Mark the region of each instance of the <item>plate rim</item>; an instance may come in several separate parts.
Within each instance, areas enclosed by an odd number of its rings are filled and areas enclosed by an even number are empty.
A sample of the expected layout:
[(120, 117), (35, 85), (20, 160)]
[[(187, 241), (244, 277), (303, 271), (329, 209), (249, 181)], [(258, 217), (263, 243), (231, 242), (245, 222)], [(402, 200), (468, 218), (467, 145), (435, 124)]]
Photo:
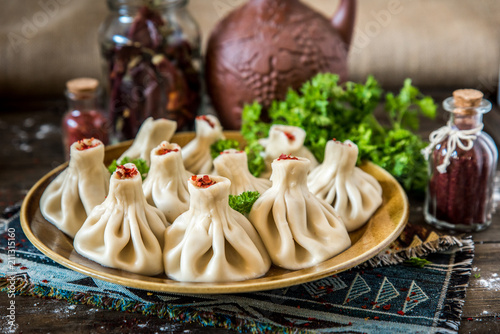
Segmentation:
[[(365, 164), (374, 168), (381, 173), (395, 185), (397, 193), (401, 195), (402, 203), (402, 217), (390, 234), (386, 236), (384, 240), (365, 252), (358, 255), (339, 265), (303, 274), (299, 273), (310, 268), (293, 271), (291, 273), (298, 273), (298, 275), (259, 282), (259, 278), (244, 281), (223, 283), (180, 282), (165, 278), (173, 283), (145, 281), (104, 272), (96, 270), (66, 258), (43, 243), (32, 231), (28, 215), (28, 208), (40, 187), (51, 177), (68, 166), (68, 162), (63, 163), (46, 174), (34, 184), (27, 194), (21, 206), (20, 218), (21, 226), (26, 236), (35, 247), (52, 260), (65, 267), (91, 277), (128, 287), (159, 292), (199, 294), (221, 294), (251, 292), (262, 291), (291, 286), (305, 283), (316, 280), (348, 270), (370, 259), (378, 254), (401, 234), (409, 219), (409, 203), (407, 195), (397, 180), (385, 170), (371, 162), (367, 161)], [(128, 145), (131, 141), (108, 146), (106, 152)], [(39, 210), (39, 203), (37, 203), (37, 210)]]

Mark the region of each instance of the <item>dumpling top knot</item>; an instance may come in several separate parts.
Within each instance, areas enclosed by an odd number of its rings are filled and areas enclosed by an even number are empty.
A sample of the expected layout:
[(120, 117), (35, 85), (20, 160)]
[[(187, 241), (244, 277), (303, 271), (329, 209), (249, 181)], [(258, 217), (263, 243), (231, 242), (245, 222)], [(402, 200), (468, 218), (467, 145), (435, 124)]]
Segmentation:
[(382, 202), (382, 188), (376, 179), (356, 166), (358, 155), (358, 146), (349, 140), (342, 142), (334, 139), (327, 142), (325, 149), (325, 158), (322, 164), (310, 172), (307, 178), (308, 187), (315, 196), (330, 203), (341, 216), (348, 231), (352, 231), (362, 226), (372, 215)]
[(81, 151), (96, 147), (103, 144), (102, 143), (102, 142), (93, 138), (87, 138), (79, 140), (78, 140), (75, 145), (75, 149)]
[(126, 164), (117, 166), (116, 170), (114, 174), (114, 177), (118, 179), (129, 179), (133, 178), (137, 175), (139, 174), (137, 167), (133, 164), (132, 163), (128, 163)]

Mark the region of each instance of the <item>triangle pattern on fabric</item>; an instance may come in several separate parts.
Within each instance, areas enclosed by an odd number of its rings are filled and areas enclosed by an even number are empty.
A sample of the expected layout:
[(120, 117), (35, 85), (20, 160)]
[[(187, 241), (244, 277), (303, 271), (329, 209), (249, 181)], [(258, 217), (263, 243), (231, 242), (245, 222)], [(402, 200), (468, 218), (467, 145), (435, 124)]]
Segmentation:
[(98, 286), (95, 282), (93, 278), (89, 277), (87, 277), (85, 278), (66, 282), (68, 283), (76, 285), (80, 285), (88, 287), (98, 288)]
[(157, 298), (164, 302), (170, 302), (178, 299), (180, 298), (172, 296), (157, 294)]
[(372, 290), (371, 289), (366, 282), (360, 275), (361, 274), (357, 273), (350, 287), (345, 299), (343, 303), (344, 304), (348, 303), (348, 302), (357, 298), (360, 296), (370, 292)]
[(416, 281), (412, 281), (412, 283), (405, 300), (403, 308), (403, 312), (407, 312), (414, 308), (421, 303), (424, 302), (430, 298), (423, 292), (423, 290), (414, 282)]
[(426, 241), (427, 242), (438, 240), (440, 237), (436, 232), (432, 231), (427, 238)]
[(415, 235), (411, 243), (407, 248), (412, 248), (416, 247), (423, 244), (422, 240), (416, 235)]
[(379, 305), (383, 304), (392, 299), (396, 298), (400, 295), (393, 285), (387, 278), (388, 277), (384, 277), (383, 281), (380, 287), (375, 300), (376, 304), (373, 307), (374, 310), (378, 304)]
[(341, 290), (347, 287), (346, 283), (337, 276), (329, 276), (329, 277), (316, 281), (304, 284), (304, 287), (311, 297), (315, 298), (322, 295), (336, 291)]

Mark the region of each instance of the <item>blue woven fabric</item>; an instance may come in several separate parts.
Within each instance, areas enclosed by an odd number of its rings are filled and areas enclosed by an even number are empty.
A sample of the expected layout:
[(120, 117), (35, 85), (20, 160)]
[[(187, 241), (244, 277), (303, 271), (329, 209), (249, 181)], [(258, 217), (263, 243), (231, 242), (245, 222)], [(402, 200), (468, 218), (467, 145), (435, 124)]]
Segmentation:
[[(427, 249), (427, 259), (432, 262), (422, 268), (414, 267), (404, 263), (378, 267), (372, 266), (383, 264), (387, 251), (361, 267), (316, 281), (281, 289), (252, 293), (228, 295), (189, 295), (151, 292), (126, 287), (92, 278), (66, 268), (56, 263), (41, 253), (27, 240), (21, 229), (18, 215), (14, 215), (0, 226), (0, 288), (6, 292), (14, 281), (17, 294), (65, 299), (72, 303), (84, 303), (115, 310), (139, 312), (168, 319), (173, 322), (196, 321), (207, 326), (224, 327), (247, 332), (279, 331), (289, 332), (410, 333), (457, 333), (466, 286), (470, 275), (473, 252), (473, 244), (470, 238), (457, 239), (454, 246), (450, 243), (440, 247), (428, 247), (424, 241), (419, 250)], [(410, 247), (400, 252), (399, 260), (404, 260), (404, 254), (411, 254)], [(9, 236), (8, 231), (15, 231), (15, 243)], [(12, 259), (13, 247), (15, 251), (15, 262), (8, 262)], [(440, 248), (449, 250), (432, 253)]]

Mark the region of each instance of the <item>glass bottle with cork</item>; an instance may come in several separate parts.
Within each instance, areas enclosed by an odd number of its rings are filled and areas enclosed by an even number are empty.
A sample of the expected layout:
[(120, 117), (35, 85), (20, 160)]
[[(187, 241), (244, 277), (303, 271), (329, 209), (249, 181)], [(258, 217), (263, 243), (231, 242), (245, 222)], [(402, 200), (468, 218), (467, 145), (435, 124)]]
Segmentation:
[(443, 103), (443, 108), (451, 114), (447, 125), (431, 133), (430, 138), (430, 144), (423, 152), (429, 162), (429, 170), (430, 176), (424, 210), (425, 220), (436, 227), (460, 231), (477, 231), (485, 229), (491, 224), (494, 207), (493, 197), (494, 179), (497, 165), (498, 155), (497, 147), (491, 137), (482, 130), (484, 126), (482, 120), (484, 114), (491, 110), (492, 104), (483, 98), (483, 94), (479, 91), (471, 89), (461, 89), (453, 92), (453, 96), (446, 99)]
[(95, 138), (100, 140), (106, 145), (109, 141), (109, 121), (103, 110), (99, 99), (100, 95), (99, 84), (98, 80), (91, 78), (76, 78), (66, 82), (66, 90), (65, 94), (67, 99), (68, 110), (64, 115), (62, 121), (62, 129), (64, 150), (66, 159), (69, 159), (70, 146), (76, 141), (86, 138)]

